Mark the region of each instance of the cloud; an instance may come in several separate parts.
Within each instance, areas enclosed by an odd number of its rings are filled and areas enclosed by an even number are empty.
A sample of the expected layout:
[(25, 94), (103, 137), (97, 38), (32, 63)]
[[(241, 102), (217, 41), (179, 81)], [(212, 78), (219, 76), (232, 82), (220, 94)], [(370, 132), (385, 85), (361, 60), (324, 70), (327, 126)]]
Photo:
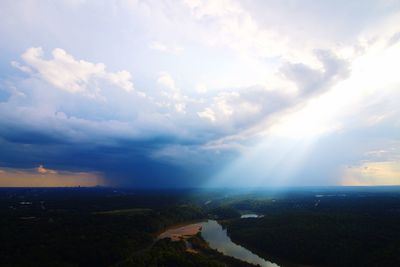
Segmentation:
[(28, 73), (32, 73), (31, 67), (30, 69), (28, 66), (21, 65), (19, 62), (16, 61), (12, 61), (11, 64), (14, 68), (18, 69), (23, 72)]
[(170, 74), (166, 72), (161, 72), (157, 80), (158, 84), (159, 84), (164, 87), (172, 91), (179, 91), (179, 89), (177, 88), (174, 80)]
[(0, 172), (0, 186), (3, 187), (69, 187), (82, 186), (87, 187), (100, 185), (104, 185), (104, 180), (101, 174), (97, 173), (64, 171), (57, 171), (44, 169), (42, 165), (35, 169), (24, 169), (20, 168), (16, 169), (10, 168), (3, 168)]
[(216, 121), (216, 116), (214, 111), (210, 108), (204, 108), (206, 109), (202, 111), (197, 113), (200, 118), (202, 118), (210, 120), (212, 122)]
[[(233, 0), (214, 1), (210, 0), (204, 1), (188, 0), (184, 2), (193, 18), (200, 24), (200, 29), (204, 27), (205, 30), (197, 32), (198, 39), (210, 46), (221, 46), (230, 48), (244, 57), (257, 58), (279, 58), (289, 62), (302, 62), (308, 65), (315, 66), (317, 63), (313, 54), (313, 49), (322, 43), (318, 38), (313, 38), (304, 30), (296, 30), (297, 26), (292, 24), (294, 20), (283, 20), (273, 12), (278, 11), (259, 3), (254, 5), (259, 5), (263, 6), (264, 13), (262, 17), (270, 17), (274, 19), (269, 23), (260, 23), (259, 19), (247, 9), (245, 3)], [(247, 3), (247, 7), (252, 5)]]
[(154, 42), (156, 41), (149, 43), (149, 48), (153, 50), (156, 50), (162, 52), (174, 54), (179, 54), (184, 50), (182, 47), (176, 46), (169, 46), (160, 42)]
[(157, 82), (164, 90), (163, 89), (162, 95), (166, 97), (167, 98), (167, 102), (162, 104), (160, 105), (173, 106), (174, 108), (176, 112), (185, 114), (186, 112), (186, 107), (187, 103), (190, 99), (186, 95), (182, 94), (181, 89), (176, 86), (175, 81), (172, 77), (168, 72), (160, 72), (158, 77)]
[(238, 88), (235, 90), (228, 90), (220, 92), (208, 100), (208, 105), (202, 110), (196, 113), (200, 118), (214, 122), (219, 122), (218, 127), (227, 129), (228, 133), (240, 133), (237, 129), (245, 130), (260, 123), (273, 115), (286, 109), (295, 104), (294, 103), (295, 99), (285, 94), (275, 90), (270, 90), (262, 86), (251, 86), (253, 87), (242, 88)]
[[(181, 80), (175, 80), (169, 72), (158, 72), (153, 90), (149, 90), (149, 97), (139, 100), (133, 95), (128, 95), (122, 90), (111, 90), (105, 87), (102, 92), (108, 99), (104, 102), (94, 101), (63, 90), (50, 90), (57, 86), (44, 79), (39, 79), (39, 85), (35, 75), (42, 75), (32, 65), (28, 65), (37, 74), (27, 73), (28, 79), (17, 80), (15, 85), (27, 95), (27, 100), (11, 98), (0, 106), (3, 115), (2, 122), (2, 137), (19, 149), (25, 144), (46, 144), (50, 150), (35, 159), (40, 162), (48, 162), (50, 155), (54, 155), (61, 167), (77, 167), (90, 170), (101, 170), (115, 180), (133, 173), (146, 175), (145, 167), (172, 170), (179, 179), (190, 173), (181, 163), (187, 156), (195, 160), (187, 162), (193, 173), (197, 170), (196, 161), (201, 162), (205, 159), (221, 159), (228, 154), (227, 150), (232, 149), (242, 152), (258, 141), (257, 135), (261, 132), (269, 129), (276, 121), (283, 114), (292, 112), (296, 113), (306, 107), (308, 102), (320, 104), (304, 113), (304, 117), (294, 117), (298, 123), (296, 128), (290, 127), (286, 130), (297, 134), (296, 129), (305, 129), (315, 133), (315, 128), (302, 123), (312, 118), (312, 123), (320, 123), (313, 114), (319, 114), (323, 123), (335, 126), (326, 120), (325, 111), (343, 102), (341, 97), (332, 98), (335, 88), (349, 75), (347, 62), (335, 56), (333, 52), (321, 51), (316, 54), (320, 59), (321, 69), (314, 69), (304, 64), (298, 65), (288, 64), (291, 74), (290, 78), (302, 89), (300, 95), (291, 95), (283, 91), (262, 86), (240, 87), (206, 92), (197, 100), (195, 95), (181, 89)], [(99, 154), (103, 163), (100, 167), (87, 161), (79, 162), (72, 160), (68, 155), (68, 163), (61, 163), (67, 150), (73, 155), (85, 154), (87, 158), (100, 163)], [(162, 178), (162, 172), (154, 171), (148, 181), (155, 181)], [(72, 152), (65, 148), (65, 142), (76, 146)], [(34, 153), (31, 147), (32, 156), (41, 149), (37, 146)], [(131, 180), (137, 182), (141, 179), (136, 177)], [(6, 111), (14, 107), (12, 114)], [(268, 154), (265, 158), (272, 158), (273, 154)], [(124, 164), (134, 166), (129, 169)], [(323, 100), (333, 103), (327, 105)], [(112, 159), (118, 157), (119, 163)], [(238, 138), (229, 138), (235, 134)], [(45, 81), (49, 86), (42, 86)], [(47, 103), (46, 96), (51, 96)], [(166, 162), (169, 167), (162, 167)], [(43, 167), (42, 172), (49, 170)], [(39, 99), (39, 105), (34, 101)], [(28, 165), (28, 160), (22, 166)]]
[(205, 94), (208, 90), (208, 89), (207, 85), (206, 85), (202, 83), (198, 83), (195, 87), (196, 92), (200, 94)]
[[(97, 4), (60, 1), (50, 5), (46, 2), (34, 3), (23, 1), (2, 1), (0, 11), (3, 22), (0, 26), (2, 60), (0, 64), (0, 162), (4, 167), (28, 169), (36, 175), (60, 175), (61, 170), (103, 174), (106, 181), (127, 185), (179, 184), (196, 185), (254, 151), (257, 160), (243, 161), (243, 169), (234, 175), (240, 179), (251, 176), (249, 170), (265, 166), (272, 169), (272, 164), (282, 158), (277, 164), (282, 172), (260, 172), (261, 176), (285, 176), (295, 156), (303, 156), (301, 168), (294, 168), (293, 176), (302, 177), (300, 182), (340, 183), (336, 170), (341, 166), (360, 165), (364, 162), (396, 162), (394, 143), (398, 139), (400, 111), (398, 107), (399, 31), (399, 4), (384, 9), (378, 2), (370, 4), (368, 10), (360, 3), (344, 6), (338, 3), (323, 4), (312, 2), (286, 4), (278, 2), (224, 0), (220, 1), (113, 1)], [(366, 151), (387, 151), (385, 158), (373, 159)], [(277, 145), (268, 151), (262, 144), (276, 141)], [(304, 141), (310, 151), (302, 154), (299, 148)], [(146, 88), (145, 92), (139, 92), (136, 88)]]
[(394, 162), (388, 161), (386, 162), (365, 162), (357, 166), (352, 166), (344, 168), (342, 172), (341, 184), (349, 186), (365, 186), (388, 185), (400, 185), (400, 162)]
[(55, 174), (58, 173), (54, 170), (44, 168), (43, 165), (39, 165), (36, 169), (38, 173), (43, 174)]
[(398, 32), (394, 34), (393, 35), (389, 40), (388, 42), (388, 46), (390, 46), (394, 45), (399, 42), (400, 38), (400, 32)]
[(22, 55), (23, 60), (27, 66), (14, 62), (12, 64), (19, 69), (27, 72), (32, 69), (36, 73), (37, 77), (47, 82), (57, 88), (72, 93), (81, 93), (90, 96), (95, 96), (101, 91), (100, 84), (105, 81), (128, 92), (135, 90), (131, 79), (131, 74), (126, 70), (113, 73), (106, 71), (106, 66), (101, 63), (94, 64), (83, 60), (77, 60), (62, 49), (57, 48), (52, 51), (53, 58), (48, 60), (43, 58), (43, 51), (41, 47), (33, 47), (26, 50)]
[(332, 51), (324, 50), (319, 50), (314, 52), (315, 54), (321, 64), (321, 68), (314, 68), (302, 63), (287, 63), (281, 67), (280, 72), (288, 79), (294, 82), (298, 88), (300, 96), (308, 96), (316, 92), (323, 92), (331, 88), (333, 84), (349, 77), (350, 73), (350, 66), (349, 62), (336, 56)]

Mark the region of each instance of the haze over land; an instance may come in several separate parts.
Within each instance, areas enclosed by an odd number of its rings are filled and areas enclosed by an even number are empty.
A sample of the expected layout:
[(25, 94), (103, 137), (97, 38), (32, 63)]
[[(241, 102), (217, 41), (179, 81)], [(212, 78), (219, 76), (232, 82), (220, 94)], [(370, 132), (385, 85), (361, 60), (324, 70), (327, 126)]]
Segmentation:
[(400, 3), (396, 1), (210, 1), (96, 1), (74, 0), (51, 1), (5, 0), (0, 3), (0, 168), (0, 186), (89, 186), (100, 185), (142, 187), (215, 187), (327, 185), (400, 185)]

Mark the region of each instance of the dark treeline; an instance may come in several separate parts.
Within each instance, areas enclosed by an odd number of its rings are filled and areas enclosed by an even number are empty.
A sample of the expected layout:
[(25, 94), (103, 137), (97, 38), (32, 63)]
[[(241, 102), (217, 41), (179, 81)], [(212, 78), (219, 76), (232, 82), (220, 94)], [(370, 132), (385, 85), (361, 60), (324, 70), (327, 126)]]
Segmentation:
[(150, 246), (153, 242), (155, 233), (170, 225), (182, 222), (204, 218), (205, 214), (201, 208), (186, 202), (183, 192), (134, 192), (127, 190), (101, 189), (90, 189), (81, 188), (77, 189), (0, 189), (0, 266), (108, 266), (124, 260), (134, 252)]
[(375, 193), (367, 192), (349, 192), (345, 194), (341, 193), (322, 195), (309, 195), (277, 197), (272, 199), (245, 200), (236, 202), (231, 205), (237, 208), (256, 210), (266, 216), (258, 219), (233, 220), (225, 223), (228, 229), (228, 233), (235, 242), (242, 244), (264, 257), (277, 257), (297, 263), (321, 266), (400, 266), (400, 193), (396, 192)]
[(188, 240), (193, 246), (193, 247), (198, 252), (194, 253), (186, 252), (186, 246), (183, 241), (173, 242), (168, 239), (164, 239), (157, 242), (154, 246), (142, 253), (137, 253), (130, 257), (126, 260), (116, 265), (115, 267), (137, 267), (160, 266), (164, 266), (175, 267), (179, 266), (190, 267), (224, 267), (228, 266), (235, 267), (255, 267), (254, 265), (246, 263), (231, 257), (226, 256), (214, 250), (210, 249), (200, 235), (196, 235)]
[[(211, 249), (199, 235), (191, 238), (190, 243), (197, 252), (187, 252), (184, 241), (156, 240), (157, 233), (172, 225), (210, 218), (219, 220), (227, 229), (232, 240), (265, 258), (280, 262), (318, 266), (400, 266), (400, 191), (398, 187), (365, 189), (353, 188), (302, 189), (277, 192), (272, 191), (244, 192), (224, 190), (205, 191), (197, 190), (135, 190), (106, 188), (0, 189), (0, 266), (113, 266), (118, 267), (145, 266), (252, 266), (245, 263), (223, 255)], [(242, 213), (257, 213), (265, 216), (261, 218), (240, 219)]]

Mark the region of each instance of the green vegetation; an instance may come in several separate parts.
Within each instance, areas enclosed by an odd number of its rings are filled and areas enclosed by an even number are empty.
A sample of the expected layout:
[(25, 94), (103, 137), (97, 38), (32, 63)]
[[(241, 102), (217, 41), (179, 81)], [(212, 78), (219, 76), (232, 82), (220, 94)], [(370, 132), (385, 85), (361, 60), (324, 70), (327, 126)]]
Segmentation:
[(135, 209), (128, 209), (114, 210), (108, 211), (94, 212), (94, 214), (99, 215), (115, 215), (132, 216), (139, 215), (148, 214), (153, 210), (149, 209), (133, 208)]
[[(169, 226), (209, 218), (218, 218), (227, 229), (229, 235), (234, 242), (247, 248), (266, 259), (271, 259), (275, 262), (286, 262), (316, 266), (400, 266), (400, 189), (344, 189), (337, 191), (330, 189), (319, 192), (315, 190), (304, 190), (276, 193), (262, 192), (234, 194), (196, 191), (190, 195), (182, 191), (139, 191), (105, 188), (73, 189), (0, 189), (0, 266), (100, 266), (128, 267), (136, 266), (253, 266), (235, 259), (225, 256), (209, 247), (199, 234), (187, 240), (193, 250), (188, 251), (185, 241), (173, 242), (167, 239), (156, 241), (155, 236)], [(262, 214), (262, 218), (241, 219), (240, 214), (244, 212)]]
[(303, 198), (302, 201), (286, 198), (272, 204), (268, 202), (264, 205), (257, 204), (258, 210), (265, 212), (265, 217), (257, 219), (232, 220), (225, 223), (228, 233), (233, 241), (246, 247), (265, 258), (278, 258), (301, 264), (324, 266), (400, 266), (400, 199), (398, 194), (391, 196), (370, 195), (322, 198)]
[(182, 266), (189, 267), (194, 266), (203, 267), (222, 267), (226, 266), (237, 267), (250, 267), (255, 266), (233, 258), (225, 256), (217, 251), (210, 249), (203, 239), (198, 234), (188, 240), (193, 246), (196, 252), (187, 252), (185, 242), (183, 241), (174, 242), (169, 239), (160, 240), (149, 250), (141, 253), (137, 253), (125, 261), (116, 265), (115, 267), (137, 267), (160, 266), (171, 267)]
[(214, 216), (215, 218), (220, 220), (225, 219), (239, 218), (241, 216), (240, 212), (233, 208), (229, 206), (223, 206), (212, 209), (210, 212), (210, 214)]
[[(109, 203), (110, 198), (107, 192), (99, 195), (96, 191), (86, 191), (87, 196), (66, 189), (55, 196), (51, 190), (41, 193), (29, 191), (29, 196), (20, 191), (0, 194), (1, 199), (0, 220), (0, 266), (108, 266), (123, 261), (135, 253), (149, 247), (153, 244), (154, 234), (171, 225), (197, 219), (204, 218), (205, 214), (201, 208), (193, 205), (183, 204), (175, 204), (180, 202), (175, 194), (172, 198), (173, 202), (167, 202), (168, 206), (165, 206), (166, 201), (162, 203), (157, 203), (162, 196), (155, 196), (149, 193), (127, 196), (123, 194), (110, 197), (112, 202), (119, 198), (122, 204), (118, 207), (115, 203)], [(116, 207), (119, 209), (107, 211), (98, 211), (99, 207)], [(21, 198), (30, 200), (21, 202)], [(145, 207), (137, 207), (138, 203)], [(126, 206), (130, 206), (134, 208), (126, 209)]]

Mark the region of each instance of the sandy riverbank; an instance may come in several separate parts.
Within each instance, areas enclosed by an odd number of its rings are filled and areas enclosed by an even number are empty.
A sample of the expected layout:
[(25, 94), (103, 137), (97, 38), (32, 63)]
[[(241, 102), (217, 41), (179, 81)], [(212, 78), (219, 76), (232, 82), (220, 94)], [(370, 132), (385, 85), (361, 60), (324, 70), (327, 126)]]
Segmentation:
[(158, 239), (169, 238), (174, 241), (176, 241), (189, 238), (189, 237), (197, 234), (201, 229), (201, 223), (195, 223), (193, 224), (187, 225), (175, 228), (171, 228), (165, 231), (158, 236)]

